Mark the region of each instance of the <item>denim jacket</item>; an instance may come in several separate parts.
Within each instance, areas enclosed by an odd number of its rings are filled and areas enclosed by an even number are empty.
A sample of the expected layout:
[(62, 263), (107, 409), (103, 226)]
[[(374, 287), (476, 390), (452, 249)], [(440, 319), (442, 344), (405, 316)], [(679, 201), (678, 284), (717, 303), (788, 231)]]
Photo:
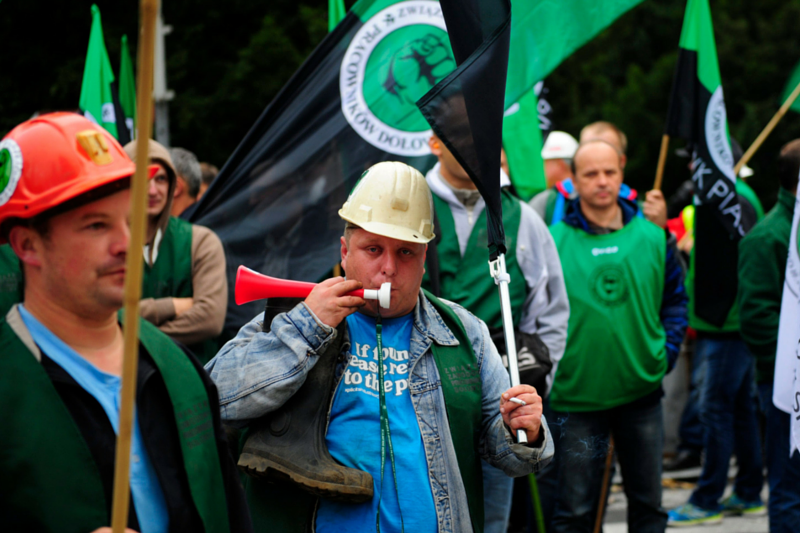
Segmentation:
[[(322, 323), (302, 302), (289, 312), (275, 316), (270, 332), (265, 332), (260, 315), (245, 325), (206, 366), (219, 390), (222, 418), (239, 426), (277, 409), (295, 394), (327, 345), (337, 336), (337, 330)], [(438, 531), (447, 533), (471, 531), (466, 494), (460, 475), (449, 429), (439, 375), (430, 348), (432, 343), (449, 346), (459, 343), (428, 300), (421, 294), (413, 312), (414, 320), (410, 344), (409, 373), (409, 390), (422, 435), (438, 522)], [(499, 411), (500, 395), (510, 387), (509, 377), (491, 340), (486, 325), (459, 305), (448, 302), (463, 323), (479, 365), (482, 382), (482, 428), (479, 453), (488, 462), (511, 476), (518, 477), (538, 470), (549, 462), (555, 452), (551, 436), (543, 416), (538, 448), (517, 444), (504, 424)], [(349, 352), (349, 340), (345, 337), (341, 356)]]

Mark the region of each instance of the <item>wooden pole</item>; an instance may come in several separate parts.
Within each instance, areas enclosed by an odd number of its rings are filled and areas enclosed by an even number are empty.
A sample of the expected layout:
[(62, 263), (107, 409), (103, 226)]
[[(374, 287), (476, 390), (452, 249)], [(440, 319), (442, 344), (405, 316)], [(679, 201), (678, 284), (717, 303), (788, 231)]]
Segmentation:
[(800, 83), (799, 82), (792, 93), (776, 113), (764, 129), (744, 154), (734, 168), (734, 175), (738, 176), (740, 170), (752, 157), (760, 147), (800, 94)]
[(661, 190), (662, 183), (663, 179), (663, 174), (668, 150), (669, 142), (669, 135), (664, 134), (662, 139), (657, 170), (654, 184), (653, 189), (656, 190)]
[(598, 503), (598, 511), (594, 529), (594, 533), (599, 533), (602, 527), (605, 506), (607, 498), (610, 474), (614, 451), (614, 440), (612, 435), (609, 442), (608, 452), (606, 459), (601, 491), (600, 499)]
[(129, 507), (129, 478), (138, 358), (138, 324), (143, 265), (143, 249), (145, 237), (149, 158), (148, 153), (148, 141), (152, 133), (152, 100), (156, 19), (158, 11), (158, 0), (140, 0), (140, 31), (138, 47), (137, 110), (138, 141), (136, 148), (136, 169), (131, 184), (131, 235), (127, 253), (124, 304), (124, 355), (120, 399), (120, 415), (116, 450), (111, 523), (113, 533), (124, 533), (128, 521)]

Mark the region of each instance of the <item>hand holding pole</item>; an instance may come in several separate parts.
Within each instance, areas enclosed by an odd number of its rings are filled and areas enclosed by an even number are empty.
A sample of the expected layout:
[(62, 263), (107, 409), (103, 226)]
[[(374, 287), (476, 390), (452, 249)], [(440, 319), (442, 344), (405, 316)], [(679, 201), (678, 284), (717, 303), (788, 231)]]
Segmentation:
[[(503, 322), (504, 339), (505, 339), (511, 385), (513, 387), (520, 385), (520, 379), (515, 337), (513, 319), (511, 311), (510, 296), (508, 286), (510, 279), (506, 269), (504, 254), (501, 254), (496, 261), (489, 263), (490, 267), (490, 272), (495, 281), (498, 286), (500, 297)], [(516, 433), (517, 442), (522, 443), (527, 443), (527, 432), (523, 429), (519, 429)]]

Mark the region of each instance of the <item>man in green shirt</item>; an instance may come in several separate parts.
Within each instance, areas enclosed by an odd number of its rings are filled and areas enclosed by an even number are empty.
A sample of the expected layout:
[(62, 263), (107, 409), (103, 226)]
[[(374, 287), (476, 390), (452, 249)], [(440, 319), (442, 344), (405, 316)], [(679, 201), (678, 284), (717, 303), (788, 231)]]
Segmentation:
[(551, 228), (561, 259), (570, 305), (567, 347), (555, 376), (550, 399), (556, 422), (562, 424), (561, 446), (557, 449), (559, 467), (558, 498), (553, 524), (555, 532), (589, 531), (595, 519), (594, 508), (600, 493), (604, 458), (612, 435), (624, 478), (624, 485), (629, 504), (628, 519), (630, 530), (640, 532), (664, 531), (667, 516), (661, 505), (661, 465), (663, 441), (662, 378), (675, 361), (686, 326), (686, 299), (681, 266), (664, 230), (639, 215), (637, 203), (618, 197), (623, 178), (622, 151), (603, 140), (595, 139), (580, 144), (573, 160), (575, 184), (579, 197), (568, 206), (564, 220)]
[(739, 244), (739, 282), (738, 291), (740, 334), (755, 358), (756, 376), (762, 408), (767, 420), (765, 448), (770, 491), (768, 505), (771, 533), (785, 533), (800, 531), (800, 453), (790, 454), (790, 415), (777, 408), (773, 402), (773, 381), (781, 305), (789, 245), (798, 245), (790, 242), (792, 222), (796, 201), (796, 191), (800, 169), (800, 138), (785, 145), (780, 152), (778, 169), (780, 184), (778, 201), (772, 209)]

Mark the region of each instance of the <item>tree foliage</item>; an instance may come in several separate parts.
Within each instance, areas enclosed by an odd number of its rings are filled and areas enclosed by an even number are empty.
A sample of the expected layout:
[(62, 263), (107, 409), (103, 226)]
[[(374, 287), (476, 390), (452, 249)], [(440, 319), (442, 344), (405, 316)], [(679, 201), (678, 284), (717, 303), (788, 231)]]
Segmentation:
[[(327, 32), (327, 3), (323, 0), (290, 0), (213, 2), (206, 0), (163, 0), (163, 18), (174, 30), (166, 38), (168, 85), (176, 94), (170, 105), (171, 144), (193, 150), (199, 158), (221, 166), (267, 105)], [(629, 164), (625, 177), (633, 187), (645, 191), (652, 185), (676, 58), (685, 2), (674, 0), (645, 0), (560, 66), (547, 80), (556, 127), (577, 135), (584, 124), (601, 118), (617, 123), (629, 136)], [(0, 24), (6, 69), (0, 79), (0, 133), (4, 133), (39, 110), (76, 109), (89, 32), (91, 0), (40, 3), (21, 0), (0, 1)], [(793, 66), (800, 60), (800, 41), (796, 37), (796, 21), (800, 19), (800, 0), (710, 0), (731, 133), (746, 149), (778, 108), (780, 95)], [(750, 183), (770, 206), (777, 187), (775, 159), (781, 144), (800, 136), (800, 119), (791, 111), (751, 162), (756, 172)], [(121, 34), (127, 33), (134, 51), (137, 39), (137, 3), (96, 0), (102, 12), (107, 47), (114, 67), (118, 68)], [(669, 155), (664, 186), (667, 193), (688, 177), (685, 160)], [(681, 141), (673, 140), (671, 148), (682, 147)]]

